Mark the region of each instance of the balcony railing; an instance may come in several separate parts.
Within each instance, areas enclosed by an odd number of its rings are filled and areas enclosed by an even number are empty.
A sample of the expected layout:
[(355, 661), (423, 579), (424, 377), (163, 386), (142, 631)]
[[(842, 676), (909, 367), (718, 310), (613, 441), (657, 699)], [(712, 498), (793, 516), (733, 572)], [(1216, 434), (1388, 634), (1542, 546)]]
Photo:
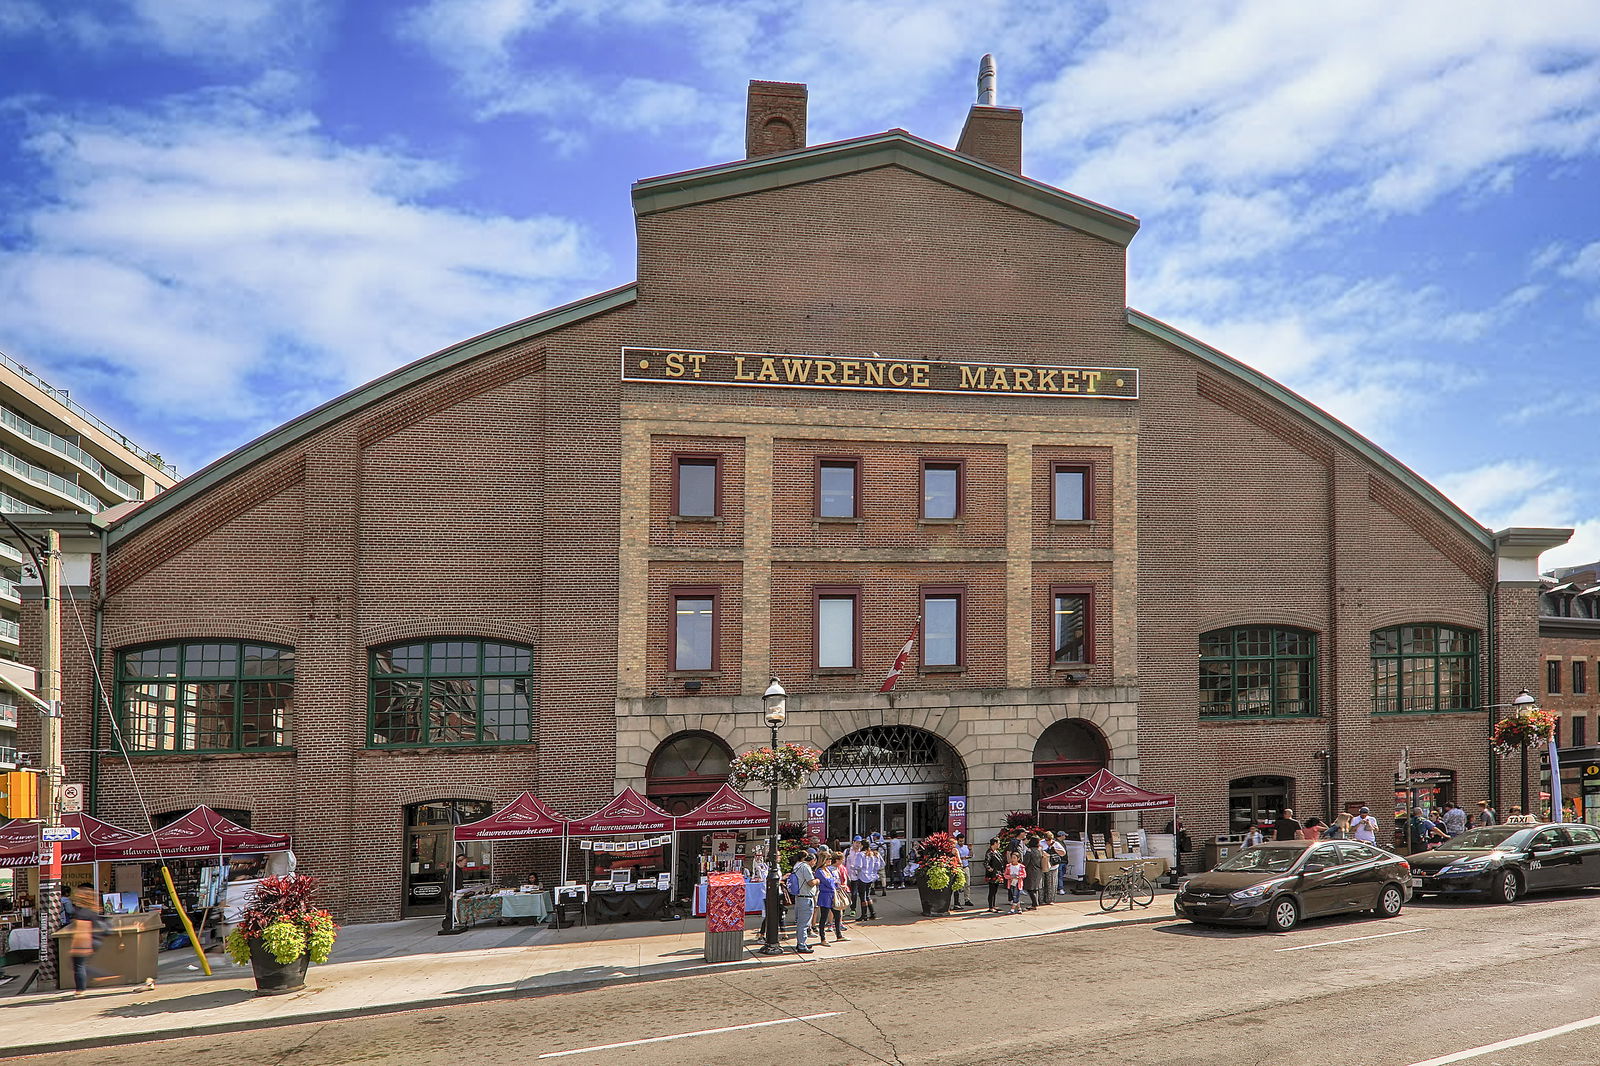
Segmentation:
[(59, 390), (44, 381), (26, 367), (0, 352), (0, 364), (22, 377), (114, 440), (124, 448), (160, 469), (169, 476), (177, 478), (177, 471), (174, 465), (164, 463), (158, 455), (142, 448), (70, 399), (66, 390)]
[(48, 509), (31, 504), (16, 498), (0, 490), (0, 510), (9, 513), (48, 513)]
[(97, 513), (105, 508), (104, 503), (91, 493), (53, 472), (32, 464), (4, 449), (0, 449), (0, 465), (13, 471), (25, 479), (50, 488), (78, 502), (91, 513)]
[[(0, 575), (0, 597), (16, 600), (20, 600), (20, 588), (17, 582), (11, 580)], [(4, 700), (0, 698), (0, 705), (4, 705)]]
[(6, 747), (0, 747), (0, 764), (10, 768), (14, 768), (19, 765), (19, 753), (17, 749)]
[(142, 500), (142, 492), (130, 483), (108, 470), (97, 458), (74, 443), (59, 435), (24, 418), (10, 409), (0, 407), (0, 422), (48, 449), (81, 466), (104, 483), (114, 492), (130, 500)]

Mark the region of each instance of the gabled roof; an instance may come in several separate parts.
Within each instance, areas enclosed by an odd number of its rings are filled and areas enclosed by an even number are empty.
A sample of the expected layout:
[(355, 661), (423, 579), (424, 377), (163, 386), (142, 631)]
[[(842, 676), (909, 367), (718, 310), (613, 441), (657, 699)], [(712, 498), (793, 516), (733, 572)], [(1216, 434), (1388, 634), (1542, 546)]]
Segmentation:
[(635, 212), (641, 215), (895, 165), (951, 186), (1126, 247), (1140, 227), (1137, 218), (894, 129), (883, 133), (641, 180), (632, 187)]
[(112, 544), (139, 531), (199, 495), (271, 455), (315, 433), (354, 412), (378, 402), (407, 387), (447, 371), (490, 351), (561, 328), (634, 302), (638, 286), (630, 284), (569, 303), (457, 343), (397, 369), (336, 398), (272, 430), (206, 466), (111, 525), (109, 537)]
[(1307, 400), (1251, 367), (1156, 319), (1130, 308), (1125, 315), (1130, 326), (1183, 350), (1218, 370), (1279, 401), (1370, 461), (1412, 492), (1425, 503), (1491, 553), (1497, 548), (1494, 535), (1427, 481), (1362, 435)]

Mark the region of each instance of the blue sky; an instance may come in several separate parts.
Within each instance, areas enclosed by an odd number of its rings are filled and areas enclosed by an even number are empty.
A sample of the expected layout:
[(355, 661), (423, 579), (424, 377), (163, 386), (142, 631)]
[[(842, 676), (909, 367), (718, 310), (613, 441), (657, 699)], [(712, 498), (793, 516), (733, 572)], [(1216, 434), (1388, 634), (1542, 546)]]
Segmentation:
[(1031, 176), (1139, 216), (1144, 227), (1130, 249), (1130, 302), (1282, 380), (1387, 447), (1489, 525), (1576, 525), (1579, 536), (1547, 564), (1600, 559), (1600, 409), (1595, 338), (1600, 316), (1600, 15), (1591, 3), (1133, 3), (778, 0), (0, 0), (0, 347), (187, 472), (326, 398), (453, 341), (633, 278), (631, 181), (742, 155), (743, 89), (751, 77), (809, 82), (812, 143), (900, 128), (952, 145), (972, 96), (978, 56), (998, 55), (1002, 103), (1026, 108), (1025, 169)]

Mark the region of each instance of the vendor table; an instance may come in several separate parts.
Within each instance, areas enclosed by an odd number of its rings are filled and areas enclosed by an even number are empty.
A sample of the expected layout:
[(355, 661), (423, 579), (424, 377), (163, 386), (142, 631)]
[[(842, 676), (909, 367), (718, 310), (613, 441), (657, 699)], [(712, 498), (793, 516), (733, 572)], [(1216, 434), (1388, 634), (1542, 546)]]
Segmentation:
[(592, 891), (589, 900), (589, 914), (598, 921), (630, 920), (662, 917), (669, 901), (669, 891), (662, 889), (627, 891)]
[(456, 924), (463, 926), (486, 920), (532, 919), (538, 922), (546, 919), (552, 911), (549, 893), (524, 893), (508, 891), (499, 893), (480, 895), (461, 895), (456, 898)]
[[(761, 882), (746, 882), (744, 910), (746, 914), (756, 914), (764, 911), (765, 895), (765, 884)], [(707, 885), (702, 883), (696, 886), (693, 907), (693, 916), (700, 917), (706, 915), (706, 905)]]
[(1154, 881), (1168, 873), (1169, 865), (1166, 859), (1157, 857), (1126, 856), (1111, 858), (1089, 858), (1085, 860), (1085, 882), (1094, 885), (1102, 885), (1122, 872), (1123, 867), (1139, 864), (1143, 864), (1145, 876)]

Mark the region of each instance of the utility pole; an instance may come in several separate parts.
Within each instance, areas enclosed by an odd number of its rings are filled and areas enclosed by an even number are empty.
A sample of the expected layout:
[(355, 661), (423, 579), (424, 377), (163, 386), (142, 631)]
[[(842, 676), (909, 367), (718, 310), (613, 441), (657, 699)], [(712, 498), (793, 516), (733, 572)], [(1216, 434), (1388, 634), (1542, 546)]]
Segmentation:
[[(60, 532), (51, 528), (47, 531), (42, 575), (43, 639), (40, 674), (40, 696), (44, 704), (41, 726), (41, 760), (44, 765), (43, 800), (44, 825), (52, 829), (61, 827), (61, 791), (64, 774), (62, 762), (61, 651), (59, 606), (60, 586)], [(56, 945), (53, 934), (58, 924), (61, 874), (61, 843), (52, 840), (41, 845), (38, 907), (40, 940), (38, 976), (41, 987), (57, 987)]]

